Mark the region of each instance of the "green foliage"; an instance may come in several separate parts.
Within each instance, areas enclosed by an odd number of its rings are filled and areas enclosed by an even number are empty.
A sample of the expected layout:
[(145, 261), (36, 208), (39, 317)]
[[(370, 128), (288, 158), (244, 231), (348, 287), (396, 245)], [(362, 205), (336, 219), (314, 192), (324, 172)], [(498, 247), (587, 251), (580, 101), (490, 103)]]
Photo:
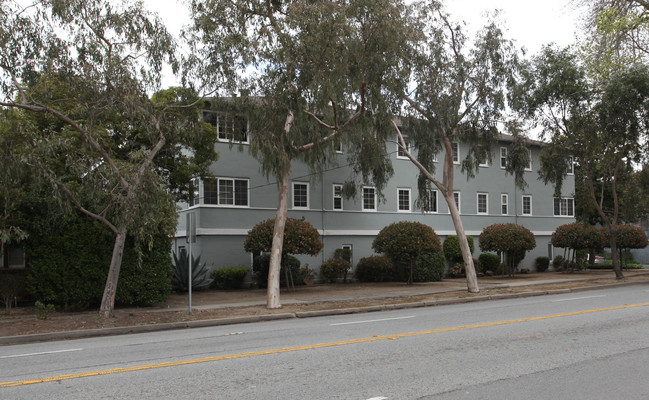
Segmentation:
[[(301, 219), (287, 218), (284, 235), (283, 247), (282, 250), (283, 254), (300, 254), (317, 255), (323, 246), (318, 231), (309, 223)], [(248, 233), (244, 242), (244, 249), (248, 252), (255, 254), (263, 252), (270, 252), (272, 247), (272, 242), (275, 220), (269, 219), (255, 225)]]
[[(302, 280), (297, 278), (301, 276), (300, 269), (300, 262), (297, 258), (290, 255), (282, 256), (282, 262), (279, 275), (280, 282), (280, 286), (287, 286), (286, 279), (286, 268), (288, 268), (295, 284), (303, 284)], [(268, 283), (268, 274), (270, 263), (270, 254), (263, 254), (253, 258), (253, 268), (254, 278), (258, 285), (263, 288), (267, 287)]]
[(555, 256), (552, 261), (553, 269), (556, 271), (561, 271), (565, 269), (566, 267), (567, 260), (565, 260), (563, 256)]
[(23, 291), (25, 287), (25, 275), (11, 274), (4, 271), (0, 271), (0, 299), (4, 305), (6, 314), (9, 315), (11, 311), (12, 304), (17, 295)]
[[(189, 263), (190, 261), (188, 252), (183, 251), (178, 255), (173, 251), (173, 262), (172, 267), (173, 271), (172, 286), (175, 291), (186, 292), (189, 290)], [(202, 289), (207, 287), (212, 283), (212, 279), (210, 277), (210, 271), (206, 264), (200, 262), (200, 255), (196, 256), (192, 255), (192, 271), (191, 280), (192, 290)]]
[(384, 282), (392, 280), (394, 275), (394, 265), (391, 259), (385, 256), (368, 256), (360, 259), (356, 267), (355, 276), (361, 282)]
[[(84, 310), (97, 306), (101, 300), (113, 248), (113, 236), (105, 227), (82, 216), (77, 216), (59, 221), (54, 225), (43, 224), (31, 226), (31, 236), (25, 242), (28, 256), (31, 260), (28, 281), (28, 291), (33, 298), (44, 303), (52, 303), (65, 309)], [(171, 290), (171, 264), (169, 252), (170, 241), (167, 236), (160, 235), (154, 238), (150, 248), (138, 243), (132, 238), (128, 239), (125, 248), (116, 299), (120, 305), (148, 305), (166, 300)]]
[(413, 279), (414, 282), (435, 282), (443, 280), (446, 270), (446, 262), (442, 252), (437, 252), (435, 253), (424, 253), (419, 256), (414, 270)]
[(483, 273), (490, 271), (495, 274), (501, 274), (501, 261), (500, 257), (496, 254), (490, 253), (483, 253), (479, 255), (479, 260), (481, 264)]
[(212, 280), (212, 286), (218, 289), (240, 289), (249, 271), (249, 268), (245, 266), (234, 266), (228, 267), (214, 269), (211, 273), (210, 276)]
[(325, 283), (336, 283), (340, 277), (341, 279), (345, 273), (350, 267), (349, 261), (342, 259), (338, 259), (334, 258), (327, 261), (321, 265), (320, 272), (322, 278)]
[[(462, 255), (457, 235), (448, 235), (445, 239), (443, 244), (443, 248), (444, 254), (447, 260), (454, 261), (458, 261), (462, 260)], [(466, 235), (470, 250), (472, 255), (474, 251), (474, 238), (470, 235)]]
[(464, 277), (465, 275), (465, 267), (464, 263), (460, 262), (459, 262), (457, 263), (456, 263), (449, 269), (448, 274), (449, 277), (454, 278)]
[(553, 246), (557, 247), (575, 249), (599, 249), (605, 247), (605, 238), (599, 230), (593, 226), (575, 222), (576, 223), (567, 224), (559, 226), (552, 235), (551, 242)]
[(543, 272), (547, 271), (549, 267), (550, 261), (549, 257), (544, 256), (540, 256), (539, 258), (538, 256), (535, 262), (536, 271), (539, 272)]
[[(614, 229), (617, 247), (620, 249), (643, 249), (649, 245), (649, 240), (645, 232), (641, 227), (632, 225), (616, 225)], [(601, 231), (605, 239), (605, 243), (609, 243), (609, 234), (607, 229), (602, 228)]]
[(49, 315), (55, 312), (55, 306), (52, 304), (48, 304), (46, 305), (39, 301), (36, 301), (35, 304), (36, 317), (40, 320), (45, 320), (49, 318)]
[(508, 223), (510, 224), (493, 224), (484, 229), (479, 238), (479, 243), (481, 251), (492, 251), (505, 254), (510, 276), (512, 275), (518, 265), (525, 255), (526, 251), (534, 249), (536, 245), (534, 236), (530, 230), (520, 225)]

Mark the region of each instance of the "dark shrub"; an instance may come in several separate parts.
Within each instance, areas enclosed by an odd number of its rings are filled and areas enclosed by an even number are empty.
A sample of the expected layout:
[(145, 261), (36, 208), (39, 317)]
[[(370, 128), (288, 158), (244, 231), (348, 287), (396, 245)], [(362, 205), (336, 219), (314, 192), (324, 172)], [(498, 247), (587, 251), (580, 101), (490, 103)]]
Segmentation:
[(482, 272), (485, 273), (488, 271), (490, 271), (495, 274), (501, 273), (501, 262), (500, 258), (497, 254), (489, 253), (483, 253), (479, 256), (479, 260), (482, 268)]
[(563, 256), (555, 256), (552, 262), (553, 268), (556, 271), (563, 271), (566, 266), (564, 265), (566, 260), (565, 260)]
[[(460, 261), (463, 259), (458, 238), (457, 235), (448, 235), (445, 239), (443, 245), (443, 251), (445, 256), (447, 260), (452, 261)], [(469, 245), (471, 254), (473, 254), (474, 250), (474, 240), (472, 236), (466, 235), (467, 240)], [(478, 270), (477, 266), (475, 270)]]
[(349, 261), (342, 259), (330, 259), (321, 265), (320, 272), (322, 279), (325, 283), (336, 283), (338, 279), (343, 277), (345, 273), (350, 267)]
[[(300, 262), (296, 257), (289, 255), (284, 255), (282, 258), (282, 263), (280, 271), (280, 286), (286, 286), (286, 271), (287, 265), (295, 285), (303, 284), (303, 281), (299, 277), (301, 276), (300, 271)], [(270, 260), (270, 254), (263, 254), (253, 259), (253, 276), (258, 285), (263, 288), (267, 287), (268, 281), (268, 275)], [(289, 281), (291, 278), (289, 275)]]
[(355, 275), (358, 280), (362, 282), (383, 282), (393, 280), (394, 266), (390, 258), (383, 256), (371, 256), (369, 257), (361, 258), (356, 267)]
[[(173, 253), (173, 262), (172, 267), (173, 271), (172, 286), (175, 291), (186, 292), (189, 290), (189, 257), (188, 253), (183, 251), (179, 254)], [(192, 278), (191, 280), (192, 290), (198, 290), (203, 289), (210, 285), (212, 281), (209, 274), (209, 270), (205, 262), (201, 263), (200, 256), (195, 257), (192, 253)]]
[(542, 257), (537, 257), (535, 264), (537, 273), (538, 272), (544, 272), (548, 270), (550, 262), (550, 258), (549, 257), (541, 256)]
[(211, 272), (210, 277), (213, 279), (212, 283), (212, 287), (219, 289), (240, 289), (249, 271), (249, 268), (245, 266), (234, 266), (230, 267), (218, 268)]
[(443, 278), (446, 271), (446, 264), (444, 256), (440, 251), (435, 253), (426, 253), (422, 254), (418, 257), (414, 272), (413, 278), (414, 282), (428, 282), (441, 281)]

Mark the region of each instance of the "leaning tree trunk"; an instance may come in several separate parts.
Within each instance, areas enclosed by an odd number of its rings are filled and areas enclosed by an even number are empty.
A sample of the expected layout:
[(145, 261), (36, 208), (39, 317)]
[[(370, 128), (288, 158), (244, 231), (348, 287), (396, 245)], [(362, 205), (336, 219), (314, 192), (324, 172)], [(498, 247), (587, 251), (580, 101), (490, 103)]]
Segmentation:
[(446, 192), (444, 195), (451, 214), (452, 219), (458, 239), (465, 267), (465, 272), (467, 283), (468, 292), (473, 293), (479, 293), (479, 288), (475, 268), (473, 263), (473, 259), (460, 216), (453, 197), (453, 192)]
[(127, 234), (127, 230), (126, 226), (121, 226), (116, 234), (113, 252), (105, 287), (100, 308), (100, 316), (106, 318), (112, 314), (114, 308), (115, 298), (125, 244)]
[(618, 252), (615, 234), (614, 228), (612, 224), (608, 224), (607, 229), (609, 233), (609, 244), (611, 251), (613, 269), (615, 273), (616, 279), (620, 280), (625, 278), (624, 277), (620, 263), (620, 258)]
[(281, 308), (280, 297), (280, 276), (282, 256), (283, 242), (288, 206), (289, 171), (282, 174), (279, 189), (279, 202), (276, 214), (271, 252), (268, 280), (267, 293), (267, 308), (272, 309)]

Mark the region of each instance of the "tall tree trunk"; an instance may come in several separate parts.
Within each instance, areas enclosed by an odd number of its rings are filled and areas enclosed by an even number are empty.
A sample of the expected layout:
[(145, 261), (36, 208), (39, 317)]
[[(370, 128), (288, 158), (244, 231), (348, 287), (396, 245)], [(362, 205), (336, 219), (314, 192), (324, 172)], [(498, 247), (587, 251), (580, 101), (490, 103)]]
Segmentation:
[(456, 206), (452, 191), (450, 192), (447, 191), (444, 196), (448, 206), (458, 239), (465, 267), (465, 272), (467, 284), (467, 288), (470, 293), (479, 293), (479, 288), (476, 273), (470, 248), (457, 207)]
[(610, 223), (606, 225), (609, 235), (609, 246), (611, 250), (613, 269), (615, 273), (616, 279), (620, 280), (625, 278), (624, 277), (620, 263), (620, 258), (618, 252), (617, 246), (614, 226)]
[(289, 177), (290, 171), (286, 171), (282, 175), (279, 187), (279, 201), (275, 221), (268, 278), (267, 295), (267, 308), (272, 309), (281, 308), (280, 297), (280, 276), (282, 256), (283, 242), (288, 206), (288, 197)]
[(110, 316), (113, 311), (118, 281), (123, 255), (127, 233), (127, 227), (124, 225), (117, 230), (111, 261), (104, 291), (100, 308), (100, 316), (106, 318)]

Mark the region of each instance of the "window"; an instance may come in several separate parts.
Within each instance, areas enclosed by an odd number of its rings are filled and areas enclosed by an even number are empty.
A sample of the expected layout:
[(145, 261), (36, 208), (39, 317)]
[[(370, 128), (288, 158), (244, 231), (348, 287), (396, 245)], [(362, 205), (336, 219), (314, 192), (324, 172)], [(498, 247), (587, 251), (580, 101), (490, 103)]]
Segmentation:
[(508, 213), (508, 194), (501, 194), (501, 214), (503, 215), (507, 215)]
[(500, 150), (500, 166), (503, 170), (504, 169), (508, 166), (507, 165), (508, 149), (505, 147), (501, 147)]
[[(406, 155), (406, 153), (401, 146), (399, 138), (397, 136), (397, 158), (400, 159), (408, 159)], [(406, 145), (406, 149), (409, 154), (411, 150), (411, 146), (409, 140), (407, 136), (403, 136), (404, 141)]]
[(410, 203), (410, 189), (398, 189), (398, 211), (401, 212), (410, 212), (411, 208)]
[(343, 152), (343, 145), (341, 140), (339, 139), (341, 138), (336, 138), (333, 142), (334, 149), (336, 153), (342, 154)]
[(376, 211), (377, 209), (376, 189), (373, 187), (362, 187), (362, 211)]
[(554, 198), (554, 216), (574, 216), (574, 199), (570, 198)]
[(219, 141), (231, 141), (241, 143), (249, 143), (248, 136), (249, 128), (248, 119), (244, 116), (233, 114), (216, 114), (208, 112), (204, 112), (204, 120), (217, 128), (217, 133)]
[(523, 195), (522, 198), (522, 214), (525, 215), (532, 215), (532, 196), (528, 195)]
[(248, 193), (248, 180), (242, 179), (219, 178), (215, 179), (206, 179), (203, 183), (203, 204), (226, 205), (244, 207), (249, 206)]
[(478, 193), (477, 196), (477, 213), (480, 214), (487, 214), (488, 212), (488, 194), (484, 193)]
[(438, 209), (437, 190), (428, 190), (425, 198), (420, 199), (420, 208), (425, 212), (434, 213), (438, 213)]
[(460, 198), (460, 192), (454, 192), (453, 195), (456, 207), (459, 213), (461, 212), (461, 206), (460, 208), (461, 203)]
[(200, 183), (199, 179), (195, 178), (190, 180), (190, 193), (189, 206), (199, 205), (200, 203)]
[(297, 209), (309, 209), (309, 183), (301, 183), (293, 182), (293, 204), (292, 208)]
[(343, 208), (342, 187), (342, 185), (338, 184), (334, 184), (333, 187), (333, 209), (336, 210), (342, 210)]
[(351, 266), (352, 264), (353, 266), (353, 245), (351, 244), (344, 244), (340, 247), (345, 250), (349, 250), (349, 259), (346, 261), (349, 261)]
[(572, 156), (571, 155), (568, 159), (567, 172), (568, 175), (574, 175), (574, 160)]
[(479, 163), (479, 167), (489, 167), (489, 163), (488, 159), (485, 159), (483, 162)]
[(459, 164), (460, 156), (459, 142), (454, 142), (452, 143), (451, 143), (453, 155), (453, 163), (455, 164)]
[(532, 171), (532, 153), (531, 149), (528, 149), (528, 152), (529, 162), (525, 169), (527, 171)]

